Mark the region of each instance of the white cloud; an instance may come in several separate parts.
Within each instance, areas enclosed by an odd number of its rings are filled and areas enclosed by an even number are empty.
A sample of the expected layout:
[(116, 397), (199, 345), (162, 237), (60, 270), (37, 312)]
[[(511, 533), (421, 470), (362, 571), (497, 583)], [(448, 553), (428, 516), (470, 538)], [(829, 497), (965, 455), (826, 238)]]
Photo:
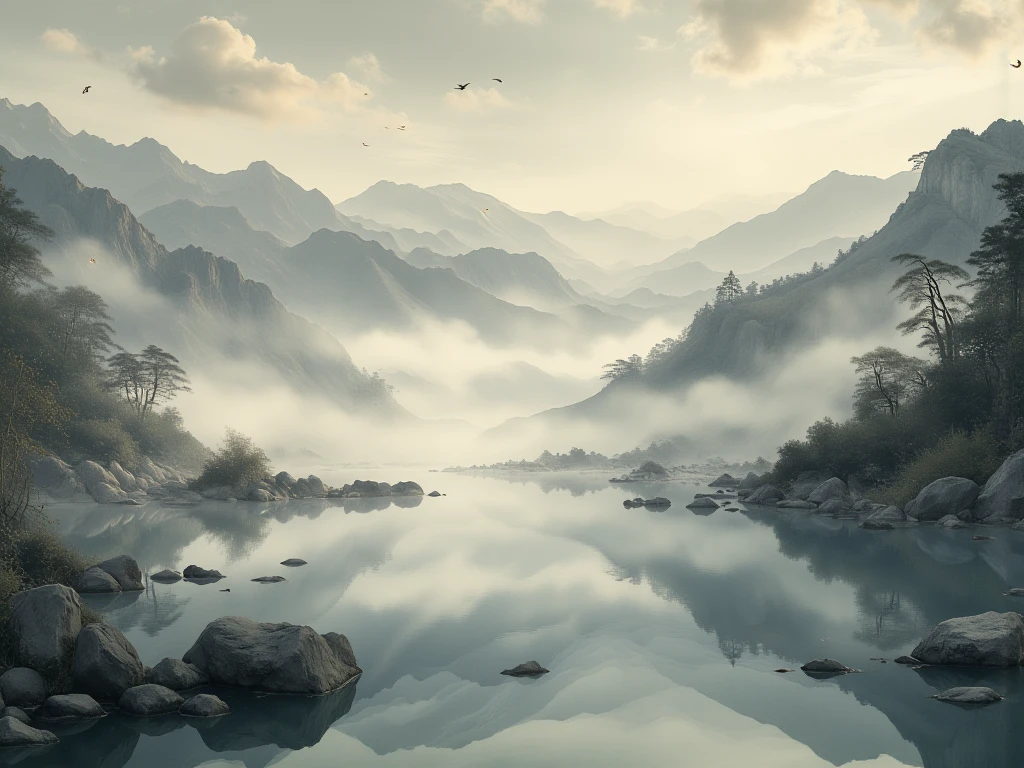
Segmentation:
[(539, 24), (544, 18), (543, 8), (546, 0), (484, 0), (482, 11), (483, 19), (490, 23), (497, 23), (510, 20), (525, 24)]
[(510, 108), (512, 104), (497, 88), (475, 89), (470, 88), (463, 91), (453, 91), (446, 94), (443, 100), (446, 106), (461, 111), (474, 112)]
[(597, 7), (609, 9), (624, 18), (630, 16), (640, 8), (640, 4), (635, 0), (591, 0)]
[(348, 110), (358, 109), (371, 95), (367, 88), (339, 71), (320, 83), (299, 71), (293, 64), (277, 62), (256, 55), (256, 41), (225, 20), (209, 17), (204, 17), (184, 29), (173, 42), (167, 55), (158, 58), (153, 48), (148, 46), (131, 50), (132, 72), (147, 90), (179, 106), (241, 113), (270, 121), (308, 121), (319, 117), (318, 105), (335, 102)]
[(376, 55), (370, 51), (363, 54), (351, 57), (348, 62), (349, 69), (359, 72), (363, 77), (372, 82), (384, 82), (389, 79), (382, 69), (379, 61)]
[(71, 56), (86, 56), (98, 60), (102, 58), (100, 52), (83, 43), (74, 33), (65, 28), (47, 28), (40, 38), (44, 46), (51, 52)]
[(656, 38), (643, 35), (638, 35), (638, 50), (651, 52), (669, 50), (675, 47), (675, 43), (666, 43)]

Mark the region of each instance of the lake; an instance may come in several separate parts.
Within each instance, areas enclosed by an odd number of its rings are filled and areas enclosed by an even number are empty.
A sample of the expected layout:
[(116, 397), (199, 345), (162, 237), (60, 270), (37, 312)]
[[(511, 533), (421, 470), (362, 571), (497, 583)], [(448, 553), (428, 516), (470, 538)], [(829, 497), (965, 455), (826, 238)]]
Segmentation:
[[(79, 733), (63, 732), (60, 745), (19, 765), (118, 768), (405, 766), (830, 766), (1014, 766), (1024, 764), (1024, 680), (1020, 670), (913, 669), (892, 663), (941, 619), (1023, 606), (1002, 591), (1024, 584), (1024, 534), (997, 528), (994, 541), (971, 542), (972, 530), (951, 531), (932, 526), (886, 532), (863, 531), (853, 522), (764, 508), (699, 515), (683, 508), (702, 487), (675, 483), (611, 486), (603, 474), (542, 475), (511, 478), (359, 470), (368, 480), (412, 480), (448, 495), (440, 498), (201, 505), (197, 508), (56, 506), (49, 509), (69, 543), (90, 555), (132, 554), (146, 573), (196, 564), (227, 574), (218, 585), (149, 583), (145, 593), (87, 600), (127, 635), (147, 665), (185, 653), (209, 620), (226, 615), (299, 623), (348, 635), (364, 673), (357, 685), (323, 698), (263, 696), (223, 691), (234, 712), (212, 724), (174, 717), (142, 720), (114, 713)], [(988, 708), (969, 710), (928, 698), (939, 690), (962, 684), (990, 685), (1008, 698)], [(825, 656), (863, 672), (825, 680), (774, 672)], [(535, 659), (552, 672), (536, 680), (502, 677), (501, 670)], [(623, 509), (624, 498), (666, 496), (674, 503), (668, 510)], [(322, 471), (323, 480), (339, 486), (357, 473)], [(249, 579), (283, 574), (284, 583), (260, 585)], [(310, 564), (293, 570), (278, 563), (295, 556)]]

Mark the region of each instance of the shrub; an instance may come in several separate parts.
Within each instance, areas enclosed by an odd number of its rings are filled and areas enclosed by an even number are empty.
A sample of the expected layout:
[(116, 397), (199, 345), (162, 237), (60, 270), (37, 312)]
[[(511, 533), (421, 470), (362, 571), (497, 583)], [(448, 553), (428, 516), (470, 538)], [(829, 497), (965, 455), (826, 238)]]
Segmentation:
[(263, 450), (254, 445), (252, 440), (229, 428), (222, 446), (205, 462), (202, 472), (195, 485), (199, 490), (217, 486), (246, 486), (260, 481), (269, 476), (271, 467), (269, 459)]
[(653, 461), (647, 461), (641, 465), (637, 471), (641, 473), (652, 475), (659, 477), (668, 477), (668, 472), (664, 466)]
[(991, 436), (981, 432), (970, 436), (963, 433), (957, 433), (943, 439), (933, 448), (925, 452), (902, 468), (892, 483), (880, 488), (878, 494), (880, 501), (901, 507), (916, 496), (925, 486), (938, 479), (951, 476), (966, 477), (982, 486), (1001, 464), (1003, 458)]
[(120, 422), (112, 419), (106, 420), (93, 419), (75, 422), (68, 428), (68, 437), (76, 458), (86, 458), (104, 463), (116, 461), (129, 470), (135, 469), (141, 457), (138, 445)]
[(200, 472), (206, 460), (210, 458), (211, 452), (189, 432), (184, 429), (181, 414), (174, 408), (166, 408), (162, 411), (149, 413), (144, 419), (134, 414), (127, 415), (123, 420), (126, 428), (135, 440), (143, 454), (170, 465), (185, 472), (194, 473)]

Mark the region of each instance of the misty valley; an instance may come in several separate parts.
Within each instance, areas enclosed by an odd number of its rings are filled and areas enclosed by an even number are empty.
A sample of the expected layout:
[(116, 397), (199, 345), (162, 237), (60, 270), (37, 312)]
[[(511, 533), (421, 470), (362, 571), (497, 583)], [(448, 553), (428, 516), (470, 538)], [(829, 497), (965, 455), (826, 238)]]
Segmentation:
[(1003, 50), (1024, 26), (1024, 13), (990, 2), (578, 0), (250, 4), (234, 12), (208, 0), (119, 4), (101, 20), (66, 0), (18, 3), (0, 13), (0, 560), (0, 765), (33, 768), (632, 766), (1002, 768), (1024, 759), (1024, 394), (1024, 128), (1014, 96), (1020, 61)]

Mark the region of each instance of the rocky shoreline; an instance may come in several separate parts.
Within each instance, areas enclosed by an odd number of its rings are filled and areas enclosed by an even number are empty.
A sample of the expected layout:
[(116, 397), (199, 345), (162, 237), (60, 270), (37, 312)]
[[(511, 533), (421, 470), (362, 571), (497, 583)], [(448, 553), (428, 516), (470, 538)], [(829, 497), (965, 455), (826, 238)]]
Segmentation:
[(147, 457), (143, 458), (132, 473), (116, 462), (110, 462), (106, 468), (93, 461), (83, 461), (73, 467), (55, 456), (35, 457), (30, 464), (36, 491), (44, 501), (51, 503), (89, 503), (135, 506), (157, 500), (168, 506), (195, 506), (205, 501), (235, 502), (239, 501), (280, 502), (295, 499), (321, 498), (340, 499), (425, 496), (422, 486), (410, 481), (395, 483), (357, 480), (340, 488), (329, 487), (314, 475), (297, 479), (287, 472), (280, 472), (259, 482), (243, 486), (218, 486), (200, 489), (195, 486), (195, 481), (176, 469), (158, 463)]

